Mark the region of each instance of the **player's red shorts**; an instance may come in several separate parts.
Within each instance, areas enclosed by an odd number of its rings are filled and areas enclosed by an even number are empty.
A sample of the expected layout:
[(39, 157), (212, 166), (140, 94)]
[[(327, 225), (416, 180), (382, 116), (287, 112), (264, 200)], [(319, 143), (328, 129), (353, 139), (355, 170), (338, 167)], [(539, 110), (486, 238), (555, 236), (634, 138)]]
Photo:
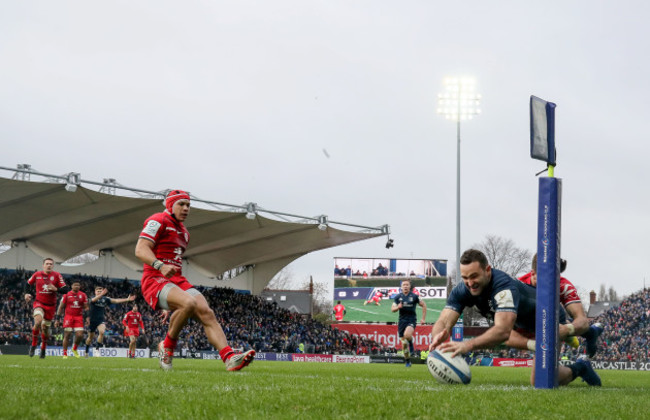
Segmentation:
[(186, 278), (182, 276), (174, 276), (169, 279), (159, 275), (155, 275), (153, 276), (144, 276), (141, 282), (141, 288), (142, 294), (145, 300), (154, 310), (157, 309), (158, 300), (158, 296), (163, 287), (168, 283), (172, 283), (179, 287), (184, 291), (194, 287), (192, 284), (188, 282)]
[(63, 327), (64, 329), (68, 328), (75, 329), (81, 328), (82, 330), (84, 326), (83, 317), (84, 316), (65, 316), (64, 318)]
[(43, 310), (43, 318), (47, 321), (52, 321), (54, 318), (56, 310), (56, 305), (48, 306), (50, 305), (45, 305), (40, 302), (34, 300), (33, 307), (35, 311), (37, 307)]
[(378, 303), (381, 301), (381, 297), (376, 296), (375, 295), (372, 299), (373, 302)]
[(129, 328), (128, 333), (126, 329), (124, 331), (124, 336), (128, 337), (130, 336), (139, 337), (140, 335), (140, 330), (135, 328)]

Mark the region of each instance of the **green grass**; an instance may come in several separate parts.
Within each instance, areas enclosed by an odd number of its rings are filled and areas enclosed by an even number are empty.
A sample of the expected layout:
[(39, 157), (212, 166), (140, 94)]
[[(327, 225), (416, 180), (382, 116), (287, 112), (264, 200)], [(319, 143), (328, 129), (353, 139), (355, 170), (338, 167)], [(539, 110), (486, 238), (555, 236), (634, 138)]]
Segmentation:
[[(364, 306), (365, 299), (359, 300), (347, 300), (343, 302), (346, 308), (346, 314), (343, 320), (351, 322), (398, 322), (398, 312), (391, 312), (392, 300), (386, 299), (382, 300), (380, 305), (378, 306), (373, 303), (369, 303)], [(446, 299), (423, 299), (427, 307), (427, 311), (426, 322), (433, 324), (438, 318), (441, 311), (444, 307), (446, 303)], [(419, 323), (421, 316), (421, 309), (419, 306), (416, 310)]]
[(436, 383), (422, 364), (408, 369), (399, 364), (332, 364), (324, 363), (256, 362), (241, 372), (226, 372), (222, 362), (211, 360), (175, 360), (173, 372), (160, 371), (156, 359), (68, 359), (49, 357), (43, 360), (24, 356), (0, 356), (0, 419), (51, 419), (55, 418), (104, 419), (330, 419), (583, 419), (644, 419), (650, 411), (650, 372), (599, 370), (604, 386), (592, 389), (578, 380), (566, 387), (553, 390), (536, 390), (528, 385), (530, 370), (525, 368), (472, 367), (472, 384), (451, 386)]

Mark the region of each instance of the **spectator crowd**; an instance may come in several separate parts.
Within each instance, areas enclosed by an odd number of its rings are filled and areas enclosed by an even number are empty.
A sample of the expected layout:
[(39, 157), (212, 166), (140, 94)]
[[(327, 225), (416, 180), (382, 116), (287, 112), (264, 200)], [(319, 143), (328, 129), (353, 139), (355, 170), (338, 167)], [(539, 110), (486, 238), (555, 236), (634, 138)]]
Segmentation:
[(595, 321), (604, 324), (604, 331), (600, 338), (601, 342), (597, 353), (593, 359), (604, 361), (619, 361), (624, 360), (644, 362), (650, 362), (650, 289), (644, 289), (623, 300), (618, 307), (611, 308), (597, 317)]
[[(204, 295), (217, 317), (231, 346), (243, 350), (254, 349), (258, 352), (303, 352), (329, 354), (364, 354), (395, 353), (394, 349), (386, 349), (374, 341), (352, 335), (316, 321), (309, 317), (293, 313), (263, 300), (257, 296), (239, 293), (232, 289), (197, 287)], [(29, 344), (31, 340), (31, 331), (33, 324), (33, 312), (32, 303), (25, 303), (24, 293), (34, 293), (32, 286), (26, 284), (32, 272), (0, 269), (0, 344)], [(82, 290), (92, 299), (96, 285), (107, 287), (109, 298), (123, 298), (131, 294), (138, 296), (134, 303), (138, 304), (147, 333), (139, 338), (138, 347), (155, 348), (167, 333), (167, 325), (162, 323), (159, 316), (141, 299), (139, 282), (127, 281), (111, 281), (93, 276), (77, 275), (63, 275), (68, 287), (74, 281), (80, 281)], [(106, 334), (104, 342), (107, 347), (128, 347), (128, 340), (123, 335), (122, 316), (131, 309), (131, 304), (110, 304), (105, 313)], [(206, 339), (202, 325), (191, 319), (180, 335), (179, 348), (185, 348), (191, 351), (214, 350)], [(60, 345), (62, 338), (61, 328), (55, 328), (50, 344)], [(67, 286), (59, 296), (68, 291)]]

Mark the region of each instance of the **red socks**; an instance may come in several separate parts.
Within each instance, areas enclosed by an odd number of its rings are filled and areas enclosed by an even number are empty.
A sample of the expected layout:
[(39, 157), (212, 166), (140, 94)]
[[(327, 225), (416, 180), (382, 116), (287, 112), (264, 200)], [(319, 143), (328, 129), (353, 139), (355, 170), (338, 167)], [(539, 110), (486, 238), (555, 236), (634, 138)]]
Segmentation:
[(173, 339), (167, 334), (164, 340), (164, 347), (167, 348), (172, 349), (172, 350), (176, 348), (177, 343), (178, 339)]
[[(41, 337), (41, 350), (44, 351), (47, 345), (47, 336), (44, 334), (42, 334)], [(34, 343), (33, 345), (35, 345)]]
[(234, 352), (230, 346), (226, 346), (221, 350), (219, 352), (220, 357), (223, 362), (224, 362), (234, 355)]
[(39, 331), (35, 329), (33, 329), (32, 332), (32, 342), (31, 346), (34, 347), (37, 345), (38, 341), (38, 335)]

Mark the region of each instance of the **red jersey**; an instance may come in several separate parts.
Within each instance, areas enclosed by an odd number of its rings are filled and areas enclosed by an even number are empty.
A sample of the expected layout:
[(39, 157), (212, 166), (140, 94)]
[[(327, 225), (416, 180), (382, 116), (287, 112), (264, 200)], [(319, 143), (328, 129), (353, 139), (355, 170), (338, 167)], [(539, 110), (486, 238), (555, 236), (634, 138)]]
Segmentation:
[[(560, 294), (559, 299), (561, 304), (566, 307), (568, 305), (574, 303), (581, 303), (581, 301), (576, 288), (569, 280), (563, 277), (560, 277)], [(530, 272), (519, 278), (519, 280), (526, 284), (531, 285), (531, 279), (532, 273)]]
[[(144, 223), (143, 229), (139, 237), (152, 241), (154, 244), (153, 251), (157, 259), (161, 261), (165, 264), (173, 265), (178, 268), (176, 275), (178, 276), (182, 275), (182, 256), (188, 246), (189, 238), (189, 234), (183, 223), (178, 221), (166, 212), (157, 213), (148, 218)], [(159, 271), (144, 263), (144, 276), (159, 273)]]
[(142, 316), (140, 312), (129, 311), (125, 315), (122, 321), (122, 324), (127, 327), (131, 330), (132, 329), (137, 330), (140, 326), (144, 331), (144, 326), (142, 320)]
[(28, 281), (28, 284), (35, 285), (36, 292), (35, 295), (35, 301), (48, 306), (56, 306), (56, 291), (51, 291), (46, 288), (47, 285), (51, 284), (59, 289), (66, 286), (66, 285), (60, 273), (52, 271), (48, 274), (42, 271), (37, 271), (32, 275)]
[(70, 291), (63, 296), (63, 300), (65, 301), (65, 317), (74, 316), (82, 316), (85, 306), (88, 301), (87, 297), (85, 293), (81, 291), (76, 292)]
[(333, 309), (335, 314), (335, 318), (337, 321), (341, 321), (342, 320), (344, 316), (346, 311), (344, 306), (341, 304), (337, 304)]

